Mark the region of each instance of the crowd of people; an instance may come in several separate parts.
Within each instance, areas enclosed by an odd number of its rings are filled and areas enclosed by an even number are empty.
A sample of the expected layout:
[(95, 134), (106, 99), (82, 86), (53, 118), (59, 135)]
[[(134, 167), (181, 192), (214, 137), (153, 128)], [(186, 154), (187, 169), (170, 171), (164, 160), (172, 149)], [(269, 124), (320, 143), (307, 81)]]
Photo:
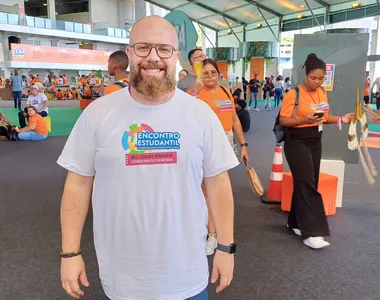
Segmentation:
[[(116, 81), (104, 90), (105, 96), (95, 101), (82, 113), (74, 127), (58, 160), (58, 164), (68, 171), (61, 206), (62, 247), (61, 252), (61, 279), (64, 290), (75, 299), (84, 295), (83, 287), (89, 286), (80, 244), (83, 227), (91, 200), (93, 205), (95, 246), (103, 289), (109, 299), (175, 299), (208, 300), (209, 269), (206, 255), (214, 255), (210, 282), (217, 283), (216, 293), (222, 292), (233, 280), (234, 254), (237, 250), (233, 229), (234, 207), (232, 190), (228, 172), (242, 161), (251, 161), (244, 133), (250, 129), (250, 106), (257, 110), (258, 94), (261, 88), (266, 101), (266, 110), (271, 110), (272, 96), (280, 107), (279, 124), (285, 128), (284, 151), (292, 173), (294, 189), (291, 209), (286, 226), (302, 239), (303, 243), (310, 248), (320, 249), (330, 245), (325, 239), (330, 233), (318, 184), (322, 147), (321, 140), (325, 124), (350, 123), (354, 113), (334, 117), (330, 112), (327, 93), (322, 89), (327, 65), (313, 53), (305, 61), (305, 81), (294, 90), (288, 78), (270, 76), (260, 83), (257, 74), (248, 82), (245, 78), (226, 88), (221, 82), (221, 75), (217, 63), (206, 57), (201, 49), (194, 49), (187, 54), (192, 70), (182, 70), (179, 74), (180, 81), (175, 80), (176, 65), (179, 54), (177, 32), (171, 23), (158, 16), (150, 16), (142, 19), (132, 27), (127, 53), (118, 50), (109, 57), (108, 72)], [(19, 113), (20, 125), (29, 125), (14, 130), (25, 139), (42, 139), (47, 137), (40, 119), (48, 115), (47, 99), (35, 82), (31, 87), (25, 111)], [(0, 114), (0, 132), (15, 127), (4, 115)], [(198, 63), (202, 64), (201, 74), (194, 68)], [(248, 87), (251, 98), (247, 106), (246, 97)]]

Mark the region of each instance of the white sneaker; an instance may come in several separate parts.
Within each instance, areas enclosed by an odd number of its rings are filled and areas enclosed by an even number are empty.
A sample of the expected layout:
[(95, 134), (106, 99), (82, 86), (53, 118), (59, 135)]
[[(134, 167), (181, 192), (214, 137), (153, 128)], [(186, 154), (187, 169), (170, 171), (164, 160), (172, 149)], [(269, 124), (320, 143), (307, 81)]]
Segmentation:
[(330, 245), (331, 244), (326, 241), (325, 241), (323, 237), (310, 237), (304, 240), (303, 239), (303, 243), (307, 246), (314, 249), (321, 249), (326, 247)]
[(217, 246), (217, 239), (215, 237), (209, 236), (206, 243), (206, 252), (207, 256), (213, 255)]
[(261, 110), (257, 108), (253, 109), (256, 111), (260, 111)]
[(252, 107), (248, 106), (247, 110), (251, 110), (251, 108)]
[[(301, 230), (296, 228), (292, 228), (293, 232), (298, 236), (302, 236), (302, 234)], [(288, 223), (287, 225), (286, 225), (288, 229), (289, 227)]]

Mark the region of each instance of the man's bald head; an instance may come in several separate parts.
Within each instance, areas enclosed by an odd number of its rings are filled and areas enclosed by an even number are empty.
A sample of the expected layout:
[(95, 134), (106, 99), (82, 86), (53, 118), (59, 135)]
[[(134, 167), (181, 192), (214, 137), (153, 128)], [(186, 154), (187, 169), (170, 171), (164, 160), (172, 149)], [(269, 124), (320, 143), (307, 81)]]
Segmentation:
[(165, 19), (159, 16), (148, 16), (138, 21), (132, 28), (130, 35), (130, 44), (132, 45), (136, 43), (141, 42), (153, 44), (168, 44), (172, 46), (176, 49), (178, 48), (178, 36), (176, 31), (173, 25)]

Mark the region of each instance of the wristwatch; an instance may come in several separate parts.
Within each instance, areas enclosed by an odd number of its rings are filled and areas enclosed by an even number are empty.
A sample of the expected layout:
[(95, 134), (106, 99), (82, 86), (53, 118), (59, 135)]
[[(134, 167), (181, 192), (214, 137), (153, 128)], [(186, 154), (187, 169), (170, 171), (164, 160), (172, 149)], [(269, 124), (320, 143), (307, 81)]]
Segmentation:
[(245, 144), (240, 144), (241, 147), (247, 147), (248, 145), (248, 143), (243, 143)]
[(217, 250), (231, 254), (234, 254), (236, 251), (237, 247), (236, 243), (233, 243), (228, 246), (222, 245), (218, 243), (217, 246)]

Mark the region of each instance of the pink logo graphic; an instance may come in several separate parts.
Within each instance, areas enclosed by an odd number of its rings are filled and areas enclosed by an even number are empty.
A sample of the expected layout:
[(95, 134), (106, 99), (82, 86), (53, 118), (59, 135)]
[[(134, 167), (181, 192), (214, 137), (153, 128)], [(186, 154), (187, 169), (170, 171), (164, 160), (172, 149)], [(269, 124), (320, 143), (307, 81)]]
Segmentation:
[(161, 153), (156, 153), (134, 154), (126, 154), (126, 165), (129, 166), (144, 165), (165, 164), (176, 164), (177, 162), (177, 152), (163, 152)]

